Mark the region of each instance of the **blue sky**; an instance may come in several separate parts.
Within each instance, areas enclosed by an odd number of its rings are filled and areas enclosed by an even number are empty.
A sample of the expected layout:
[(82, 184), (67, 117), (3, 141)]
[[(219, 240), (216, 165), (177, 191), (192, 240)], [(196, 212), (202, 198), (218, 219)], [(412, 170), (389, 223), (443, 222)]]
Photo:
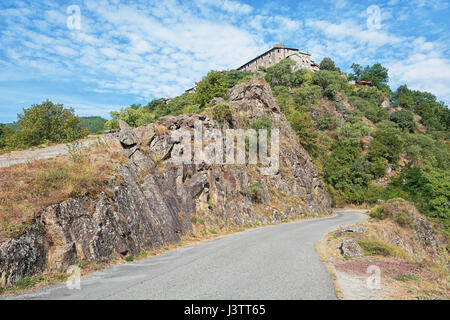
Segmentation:
[[(198, 81), (210, 70), (234, 69), (279, 42), (311, 53), (316, 62), (329, 55), (343, 71), (349, 71), (351, 63), (370, 64), (379, 62), (390, 69), (390, 83), (393, 88), (405, 83), (411, 88), (429, 91), (448, 104), (450, 100), (450, 50), (449, 27), (450, 6), (448, 1), (429, 0), (351, 1), (346, 0), (278, 1), (196, 0), (192, 1), (98, 0), (75, 0), (65, 1), (35, 0), (31, 1), (1, 0), (0, 8), (0, 122), (15, 121), (17, 113), (33, 104), (49, 99), (75, 109), (77, 114), (108, 116), (110, 111), (135, 103), (146, 103), (154, 98), (178, 95)], [(75, 4), (80, 10), (80, 29), (73, 25), (73, 11), (67, 9)]]

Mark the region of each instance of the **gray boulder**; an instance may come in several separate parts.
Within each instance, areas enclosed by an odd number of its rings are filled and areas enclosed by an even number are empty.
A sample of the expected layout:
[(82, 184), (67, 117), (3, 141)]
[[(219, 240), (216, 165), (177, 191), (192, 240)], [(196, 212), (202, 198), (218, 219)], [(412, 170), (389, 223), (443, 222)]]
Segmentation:
[(346, 239), (342, 241), (340, 248), (342, 255), (346, 257), (357, 258), (362, 258), (361, 249), (357, 243), (352, 239)]
[(352, 226), (348, 226), (344, 228), (344, 231), (348, 232), (359, 233), (364, 233), (365, 231), (364, 227), (357, 225), (350, 225)]

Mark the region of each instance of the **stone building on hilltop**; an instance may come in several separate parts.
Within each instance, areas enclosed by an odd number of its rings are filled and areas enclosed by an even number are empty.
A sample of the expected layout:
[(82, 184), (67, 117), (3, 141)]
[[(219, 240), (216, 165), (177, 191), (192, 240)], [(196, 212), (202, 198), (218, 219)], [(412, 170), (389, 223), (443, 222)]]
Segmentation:
[[(293, 71), (302, 68), (313, 72), (319, 70), (319, 65), (314, 62), (311, 58), (311, 54), (304, 53), (295, 48), (286, 48), (284, 44), (275, 44), (271, 49), (253, 59), (236, 69), (237, 70), (256, 72), (261, 67), (266, 68), (274, 65), (280, 62), (282, 59), (289, 58), (296, 62), (296, 65), (293, 66)], [(195, 86), (184, 91), (187, 93), (195, 93), (198, 86)]]
[(236, 70), (249, 71), (255, 72), (261, 67), (266, 68), (274, 65), (281, 61), (282, 59), (289, 58), (296, 62), (296, 66), (293, 68), (301, 68), (306, 69), (310, 71), (314, 71), (319, 70), (319, 66), (311, 59), (311, 55), (307, 53), (300, 52), (299, 49), (291, 48), (286, 48), (284, 44), (275, 44), (271, 49), (251, 60), (240, 67)]

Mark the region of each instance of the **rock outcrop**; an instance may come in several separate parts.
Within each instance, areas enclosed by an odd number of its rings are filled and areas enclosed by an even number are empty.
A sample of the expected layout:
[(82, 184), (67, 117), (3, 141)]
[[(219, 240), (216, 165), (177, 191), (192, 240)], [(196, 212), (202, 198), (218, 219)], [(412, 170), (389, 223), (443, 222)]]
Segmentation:
[[(106, 143), (128, 157), (128, 163), (117, 165), (117, 180), (111, 182), (112, 194), (101, 193), (96, 197), (83, 196), (55, 204), (35, 214), (34, 222), (21, 237), (0, 243), (0, 282), (2, 286), (9, 285), (24, 277), (34, 276), (48, 269), (64, 271), (69, 266), (81, 260), (104, 261), (139, 253), (144, 250), (161, 247), (165, 243), (175, 243), (193, 231), (193, 217), (201, 218), (206, 225), (219, 229), (226, 229), (244, 225), (277, 222), (288, 218), (306, 215), (322, 215), (331, 212), (331, 202), (310, 158), (280, 111), (269, 85), (253, 79), (250, 83), (237, 86), (230, 90), (227, 100), (232, 110), (232, 120), (220, 124), (207, 114), (193, 115), (167, 116), (153, 124), (133, 129), (122, 123), (120, 133), (108, 135)], [(270, 119), (273, 128), (280, 128), (280, 143), (279, 170), (272, 175), (262, 175), (257, 165), (193, 164), (175, 164), (169, 160), (180, 152), (179, 144), (170, 136), (178, 128), (192, 132), (196, 121), (200, 121), (204, 128), (212, 129), (247, 128), (254, 120), (266, 116)]]
[(357, 243), (352, 239), (345, 239), (341, 242), (340, 251), (341, 249), (341, 254), (346, 257), (357, 258), (361, 258), (362, 256), (361, 249)]

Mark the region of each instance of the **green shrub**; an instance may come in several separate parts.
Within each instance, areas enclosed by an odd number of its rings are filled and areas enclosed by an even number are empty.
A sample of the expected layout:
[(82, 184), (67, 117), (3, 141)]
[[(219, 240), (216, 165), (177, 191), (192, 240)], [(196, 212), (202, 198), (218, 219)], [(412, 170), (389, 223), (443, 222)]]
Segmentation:
[(403, 139), (397, 130), (387, 130), (377, 129), (373, 135), (374, 137), (373, 141), (370, 143), (368, 155), (369, 159), (372, 161), (377, 158), (384, 158), (388, 160), (390, 164), (396, 165), (399, 158), (399, 154), (403, 151), (404, 142)]
[(372, 172), (375, 178), (379, 178), (384, 176), (386, 172), (387, 164), (388, 166), (388, 161), (384, 158), (376, 158), (371, 161), (372, 165)]
[(223, 102), (215, 105), (211, 108), (212, 113), (213, 115), (213, 119), (222, 124), (226, 122), (231, 123), (232, 119), (232, 112), (230, 107), (228, 103)]
[(370, 100), (367, 100), (358, 96), (350, 96), (349, 99), (349, 103), (363, 113), (365, 117), (375, 123), (388, 119), (388, 114), (386, 110)]
[(256, 131), (265, 129), (268, 133), (268, 135), (270, 138), (272, 123), (269, 115), (263, 115), (265, 116), (256, 119), (252, 121), (251, 126), (250, 124), (251, 129), (257, 130)]
[(224, 75), (228, 88), (231, 88), (240, 83), (246, 82), (250, 81), (253, 77), (253, 73), (252, 72), (236, 70), (225, 71)]
[(406, 252), (400, 248), (396, 246), (379, 240), (359, 239), (354, 239), (362, 249), (363, 255), (368, 256), (374, 256), (378, 255), (385, 256), (393, 256), (406, 257), (408, 256)]
[(298, 111), (294, 111), (288, 115), (288, 120), (292, 128), (296, 133), (299, 139), (300, 143), (306, 150), (312, 154), (318, 151), (317, 150), (318, 145), (317, 141), (318, 137), (318, 133), (315, 127), (315, 123), (311, 117), (309, 113), (305, 113)]
[(210, 71), (197, 85), (196, 94), (195, 92), (194, 99), (195, 103), (200, 105), (200, 108), (203, 109), (208, 106), (211, 100), (215, 97), (224, 97), (226, 92), (228, 91), (228, 82), (224, 75), (220, 72), (214, 71)]
[(190, 220), (193, 224), (197, 223), (203, 225), (205, 224), (204, 220), (194, 215), (193, 214), (190, 218)]
[(217, 235), (219, 233), (214, 229), (209, 229), (209, 231), (212, 235), (213, 234)]
[(262, 203), (262, 201), (263, 191), (262, 191), (258, 182), (255, 182), (240, 192), (242, 195), (249, 196), (252, 200), (253, 201), (257, 203)]
[(383, 206), (376, 206), (370, 213), (370, 217), (374, 218), (378, 220), (383, 220), (389, 217), (391, 214), (389, 210)]
[(296, 64), (296, 62), (288, 58), (282, 60), (277, 64), (266, 69), (265, 80), (273, 87), (278, 86), (295, 87), (299, 86), (306, 81), (307, 77), (307, 72), (303, 69), (298, 69), (293, 73), (293, 67)]
[(409, 274), (401, 274), (403, 275), (399, 275), (393, 278), (395, 279), (395, 280), (404, 282), (409, 281), (415, 280), (419, 280), (419, 278), (417, 276)]
[(322, 96), (323, 92), (321, 87), (317, 85), (310, 85), (312, 86), (307, 86), (293, 89), (292, 94), (293, 92), (293, 100), (295, 104), (310, 107), (318, 103), (318, 102)]
[(318, 129), (323, 130), (332, 130), (336, 129), (339, 124), (339, 122), (338, 118), (333, 115), (333, 114), (329, 112), (325, 112), (319, 119), (317, 123)]
[(26, 277), (19, 280), (15, 283), (14, 289), (21, 290), (23, 290), (32, 287), (36, 285), (38, 281), (36, 278)]
[(390, 121), (392, 121), (396, 123), (401, 129), (405, 130), (414, 131), (412, 130), (416, 128), (416, 125), (414, 121), (414, 115), (411, 111), (407, 110), (399, 110), (393, 112), (390, 117)]
[(414, 226), (413, 220), (410, 216), (403, 212), (399, 212), (395, 215), (394, 220), (397, 224), (398, 224), (403, 227), (408, 227), (413, 228)]

